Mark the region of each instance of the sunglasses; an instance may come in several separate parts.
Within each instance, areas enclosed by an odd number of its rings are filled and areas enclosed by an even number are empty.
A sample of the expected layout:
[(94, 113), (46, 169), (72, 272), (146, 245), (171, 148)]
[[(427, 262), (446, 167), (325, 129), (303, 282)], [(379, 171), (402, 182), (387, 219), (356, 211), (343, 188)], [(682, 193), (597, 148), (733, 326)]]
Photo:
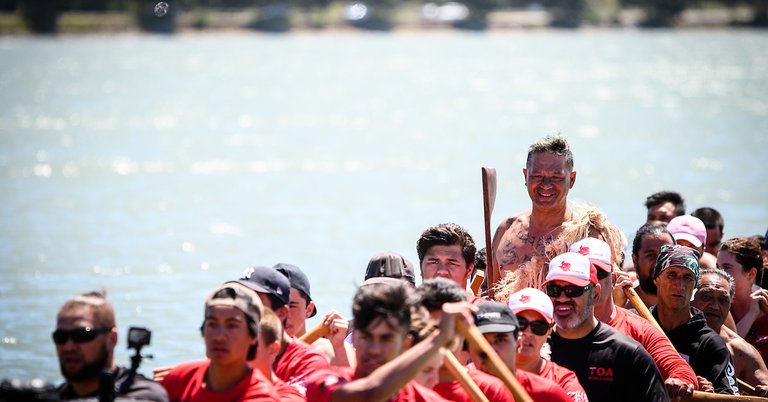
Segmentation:
[(590, 289), (595, 285), (591, 284), (582, 287), (574, 285), (559, 286), (557, 285), (548, 284), (545, 288), (545, 291), (548, 296), (552, 298), (557, 298), (564, 291), (567, 297), (571, 298), (575, 297), (579, 297), (583, 295), (585, 291)]
[(110, 332), (113, 328), (97, 328), (84, 327), (72, 330), (66, 330), (58, 329), (51, 334), (54, 342), (59, 345), (65, 345), (70, 338), (76, 343), (85, 343), (93, 341), (98, 335)]
[(546, 335), (550, 327), (550, 324), (543, 320), (528, 321), (528, 320), (520, 316), (517, 316), (520, 331), (522, 332), (530, 326), (531, 331), (534, 335), (541, 336)]

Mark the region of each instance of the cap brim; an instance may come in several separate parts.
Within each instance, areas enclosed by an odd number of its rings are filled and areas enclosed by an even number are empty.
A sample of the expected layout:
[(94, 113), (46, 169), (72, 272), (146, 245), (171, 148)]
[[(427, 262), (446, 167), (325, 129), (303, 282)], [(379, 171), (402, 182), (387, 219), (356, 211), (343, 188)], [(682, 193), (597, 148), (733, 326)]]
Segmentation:
[(612, 265), (599, 260), (590, 259), (591, 264), (597, 269), (595, 270), (600, 270), (611, 273), (612, 269)]
[(486, 324), (488, 325), (479, 326), (477, 327), (480, 333), (507, 333), (516, 331), (518, 328), (517, 326), (510, 324)]
[(673, 234), (673, 238), (677, 241), (678, 240), (685, 240), (689, 242), (695, 246), (696, 247), (701, 247), (702, 243), (702, 241), (695, 236), (687, 233), (676, 233), (678, 234)]
[(586, 286), (591, 283), (589, 279), (584, 280), (584, 279), (575, 278), (571, 276), (559, 275), (554, 275), (549, 279), (542, 284), (545, 285), (554, 281), (562, 281), (578, 286)]
[(547, 315), (537, 308), (532, 306), (520, 306), (522, 307), (512, 309), (513, 313), (516, 315), (522, 312), (527, 311), (531, 311), (536, 313), (541, 316), (544, 320), (551, 324), (555, 321), (553, 320), (555, 319), (547, 317)]
[(255, 282), (248, 280), (239, 280), (235, 281), (231, 281), (226, 283), (238, 283), (249, 288), (250, 289), (260, 293), (273, 294), (272, 290), (269, 289)]

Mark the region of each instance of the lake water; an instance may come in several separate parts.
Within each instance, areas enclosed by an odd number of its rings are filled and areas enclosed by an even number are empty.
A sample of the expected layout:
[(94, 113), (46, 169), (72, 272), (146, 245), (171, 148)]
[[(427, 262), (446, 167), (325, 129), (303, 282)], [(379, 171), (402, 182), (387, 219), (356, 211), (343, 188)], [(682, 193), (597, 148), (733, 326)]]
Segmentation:
[[(416, 261), (415, 242), (423, 228), (449, 220), (463, 225), (483, 244), (480, 166), (494, 166), (500, 175), (494, 222), (530, 206), (521, 177), (527, 146), (549, 133), (563, 133), (572, 144), (578, 178), (570, 198), (598, 206), (629, 236), (645, 221), (644, 197), (663, 188), (680, 191), (690, 210), (712, 205), (724, 214), (726, 237), (764, 233), (768, 223), (768, 31), (627, 31), (557, 31), (469, 34), (457, 32), (378, 34), (151, 36), (33, 38), (0, 38), (0, 298), (0, 377), (61, 379), (50, 334), (58, 307), (73, 294), (104, 287), (115, 305), (122, 337), (130, 324), (150, 327), (154, 335), (143, 370), (205, 356), (199, 331), (204, 298), (214, 287), (252, 265), (297, 264), (308, 274), (320, 314), (334, 308), (348, 315), (351, 298), (372, 254), (393, 249)], [(122, 341), (116, 357), (120, 364), (130, 364)]]

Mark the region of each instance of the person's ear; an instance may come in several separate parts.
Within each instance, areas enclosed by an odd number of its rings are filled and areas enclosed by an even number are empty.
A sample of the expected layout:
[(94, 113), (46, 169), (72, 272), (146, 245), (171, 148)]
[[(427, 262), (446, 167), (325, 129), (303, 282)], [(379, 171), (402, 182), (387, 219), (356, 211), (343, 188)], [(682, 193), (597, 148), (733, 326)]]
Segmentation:
[(754, 280), (756, 277), (757, 272), (757, 268), (753, 267), (747, 271), (746, 274), (747, 278), (751, 280)]
[(597, 285), (596, 283), (594, 289), (592, 296), (593, 296), (593, 300), (595, 304), (599, 303), (601, 296), (602, 291), (602, 287), (598, 281)]
[(473, 271), (474, 267), (474, 263), (469, 263), (468, 266), (465, 276), (465, 280), (469, 280)]
[(570, 174), (570, 184), (569, 188), (572, 188), (575, 183), (576, 179), (577, 172), (576, 171), (572, 171)]
[(114, 348), (118, 343), (119, 338), (117, 328), (113, 327), (111, 331), (107, 334), (107, 345), (110, 350), (114, 349)]
[(522, 172), (523, 172), (524, 179), (524, 183), (527, 187), (527, 169), (525, 168), (523, 168)]
[(305, 312), (305, 318), (310, 318), (314, 309), (315, 305), (314, 301), (309, 301), (309, 302), (306, 307)]

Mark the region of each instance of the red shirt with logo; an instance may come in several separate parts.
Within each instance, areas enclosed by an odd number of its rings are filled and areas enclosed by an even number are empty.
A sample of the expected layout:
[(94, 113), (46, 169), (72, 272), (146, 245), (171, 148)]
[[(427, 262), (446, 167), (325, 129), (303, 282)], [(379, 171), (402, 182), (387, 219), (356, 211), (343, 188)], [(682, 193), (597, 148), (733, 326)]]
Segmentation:
[(665, 336), (655, 326), (645, 319), (632, 313), (628, 310), (620, 307), (616, 307), (616, 313), (608, 325), (638, 342), (644, 347), (654, 360), (664, 380), (674, 378), (688, 384), (692, 384), (698, 388), (698, 383), (696, 375), (691, 367), (680, 355)]
[(272, 383), (277, 395), (280, 402), (306, 402), (306, 399), (304, 395), (300, 393), (297, 389), (287, 384), (279, 379), (275, 379)]
[(205, 376), (210, 364), (210, 359), (179, 364), (173, 368), (161, 382), (168, 394), (170, 402), (211, 402), (226, 401), (279, 402), (273, 385), (263, 376), (259, 370), (252, 369), (251, 374), (245, 378), (232, 389), (222, 392), (214, 392), (207, 389), (205, 385)]
[[(306, 396), (308, 401), (317, 402), (327, 402), (331, 400), (332, 395), (339, 387), (345, 383), (355, 380), (353, 369), (346, 367), (334, 367), (331, 369), (322, 370), (312, 374), (307, 380)], [(434, 391), (412, 381), (387, 401), (394, 402), (443, 402), (447, 401)]]
[(541, 371), (539, 372), (539, 376), (550, 380), (556, 383), (563, 389), (573, 402), (587, 402), (588, 398), (575, 373), (572, 371), (548, 360), (544, 359), (544, 364)]
[(322, 369), (328, 369), (330, 366), (325, 356), (315, 348), (308, 344), (297, 339), (293, 339), (284, 352), (277, 358), (273, 364), (273, 369), (276, 376), (289, 385), (297, 389), (301, 395), (305, 395), (305, 387), (304, 383), (307, 375)]

